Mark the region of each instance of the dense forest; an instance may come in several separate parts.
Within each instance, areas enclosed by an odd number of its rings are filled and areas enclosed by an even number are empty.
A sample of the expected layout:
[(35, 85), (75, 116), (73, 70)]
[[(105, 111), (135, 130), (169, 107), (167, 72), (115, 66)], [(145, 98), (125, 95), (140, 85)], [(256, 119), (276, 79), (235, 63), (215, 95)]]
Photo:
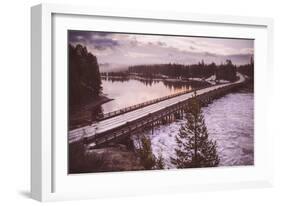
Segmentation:
[(129, 67), (129, 72), (132, 73), (136, 73), (140, 74), (145, 77), (152, 77), (156, 75), (163, 75), (176, 78), (182, 77), (183, 78), (193, 78), (198, 77), (211, 76), (214, 72), (213, 64), (207, 65), (202, 61), (197, 64), (192, 65), (172, 64), (163, 64), (145, 65), (141, 65), (133, 66)]
[(241, 70), (243, 74), (249, 75), (253, 75), (253, 61), (249, 64), (243, 65), (238, 67), (231, 62), (231, 60), (226, 60), (226, 62), (219, 65), (214, 64), (216, 63), (206, 64), (203, 60), (197, 64), (188, 65), (176, 64), (163, 64), (145, 65), (129, 66), (129, 73), (136, 73), (144, 77), (152, 78), (160, 75), (164, 75), (169, 77), (186, 79), (191, 78), (207, 78), (215, 74), (217, 80), (222, 80), (220, 79), (231, 81), (236, 81), (236, 72)]
[(96, 57), (92, 53), (88, 52), (87, 48), (79, 44), (75, 46), (69, 44), (69, 100), (70, 106), (80, 104), (90, 99), (97, 97), (101, 94), (102, 90), (102, 83), (100, 77), (99, 66)]

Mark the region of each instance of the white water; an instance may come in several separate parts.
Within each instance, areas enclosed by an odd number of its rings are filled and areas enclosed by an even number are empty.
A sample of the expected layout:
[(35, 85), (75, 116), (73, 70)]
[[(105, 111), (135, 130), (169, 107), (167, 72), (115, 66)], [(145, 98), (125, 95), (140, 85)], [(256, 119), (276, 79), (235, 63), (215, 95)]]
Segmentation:
[[(220, 159), (220, 166), (254, 165), (254, 124), (253, 111), (254, 102), (253, 93), (232, 93), (214, 101), (206, 107), (202, 108), (206, 124), (210, 138), (217, 141), (218, 148), (218, 152)], [(175, 139), (181, 124), (186, 120), (179, 120), (169, 125), (164, 125), (160, 126), (154, 130), (154, 134), (151, 134), (151, 131), (145, 134), (151, 138), (153, 153), (157, 156), (161, 153), (165, 161), (166, 168), (175, 168), (175, 166), (170, 163), (170, 157), (174, 155), (174, 150), (176, 146)]]

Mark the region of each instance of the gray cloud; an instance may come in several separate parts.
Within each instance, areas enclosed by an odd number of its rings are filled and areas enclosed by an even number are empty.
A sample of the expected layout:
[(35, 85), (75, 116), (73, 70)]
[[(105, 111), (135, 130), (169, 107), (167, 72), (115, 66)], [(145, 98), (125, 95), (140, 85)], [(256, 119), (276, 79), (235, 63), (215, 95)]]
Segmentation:
[(79, 31), (69, 31), (69, 42), (73, 44), (82, 44), (85, 46), (99, 50), (104, 50), (109, 48), (113, 49), (115, 47), (119, 46), (119, 44), (117, 40), (113, 40), (110, 33), (101, 32), (97, 32)]
[(104, 50), (108, 48), (112, 48), (111, 49), (117, 46), (119, 46), (119, 45), (118, 41), (110, 39), (111, 38), (96, 38), (98, 39), (93, 39), (89, 42), (92, 44), (93, 44), (96, 49), (100, 50)]
[(214, 62), (218, 64), (225, 62), (226, 59), (230, 59), (235, 64), (244, 64), (249, 63), (250, 59), (253, 54), (254, 40), (238, 39), (212, 38), (171, 36), (151, 35), (129, 34), (99, 32), (81, 31), (69, 31), (69, 43), (74, 44), (82, 44), (87, 47), (89, 51), (96, 55), (100, 64), (125, 65), (165, 63), (193, 64), (203, 60), (207, 63)]

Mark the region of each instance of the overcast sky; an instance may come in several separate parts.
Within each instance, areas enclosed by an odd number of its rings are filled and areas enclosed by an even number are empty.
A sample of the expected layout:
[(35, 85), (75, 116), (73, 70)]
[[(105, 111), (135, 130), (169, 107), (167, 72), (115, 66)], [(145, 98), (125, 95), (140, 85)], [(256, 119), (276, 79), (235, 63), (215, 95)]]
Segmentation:
[(128, 65), (173, 63), (188, 64), (198, 63), (199, 61), (203, 60), (207, 63), (215, 62), (215, 63), (219, 64), (227, 59), (231, 59), (233, 63), (239, 65), (249, 63), (250, 59), (254, 52), (254, 40), (240, 39), (213, 38), (201, 37), (175, 36), (152, 35), (136, 34), (109, 33), (105, 32), (75, 31), (69, 31), (69, 43), (74, 45), (79, 44), (86, 46), (88, 50), (96, 56), (100, 65), (104, 65), (104, 64), (113, 66)]

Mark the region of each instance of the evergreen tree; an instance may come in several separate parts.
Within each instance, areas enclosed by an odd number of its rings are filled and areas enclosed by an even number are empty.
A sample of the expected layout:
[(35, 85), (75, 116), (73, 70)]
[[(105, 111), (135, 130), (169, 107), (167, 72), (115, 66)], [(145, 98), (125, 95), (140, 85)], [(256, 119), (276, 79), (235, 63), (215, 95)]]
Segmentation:
[(164, 169), (165, 167), (164, 159), (161, 153), (158, 158), (156, 160), (156, 167), (155, 165), (156, 169)]
[(70, 44), (69, 45), (69, 101), (70, 105), (78, 105), (93, 98), (98, 97), (102, 92), (102, 80), (101, 82), (99, 67), (96, 56), (89, 52), (86, 47), (79, 44), (75, 46)]
[(176, 158), (171, 158), (171, 162), (178, 168), (188, 168), (209, 167), (213, 167), (219, 165), (219, 158), (217, 152), (217, 146), (216, 142), (208, 139), (208, 134), (203, 115), (198, 101), (195, 93), (194, 97), (191, 101), (187, 109), (186, 116), (186, 122), (182, 125), (176, 138), (177, 146), (175, 150), (176, 154)]
[(136, 149), (137, 153), (140, 158), (141, 163), (146, 170), (155, 168), (156, 162), (156, 158), (152, 151), (151, 142), (149, 138), (145, 136), (141, 136), (143, 137), (138, 137), (138, 145)]

